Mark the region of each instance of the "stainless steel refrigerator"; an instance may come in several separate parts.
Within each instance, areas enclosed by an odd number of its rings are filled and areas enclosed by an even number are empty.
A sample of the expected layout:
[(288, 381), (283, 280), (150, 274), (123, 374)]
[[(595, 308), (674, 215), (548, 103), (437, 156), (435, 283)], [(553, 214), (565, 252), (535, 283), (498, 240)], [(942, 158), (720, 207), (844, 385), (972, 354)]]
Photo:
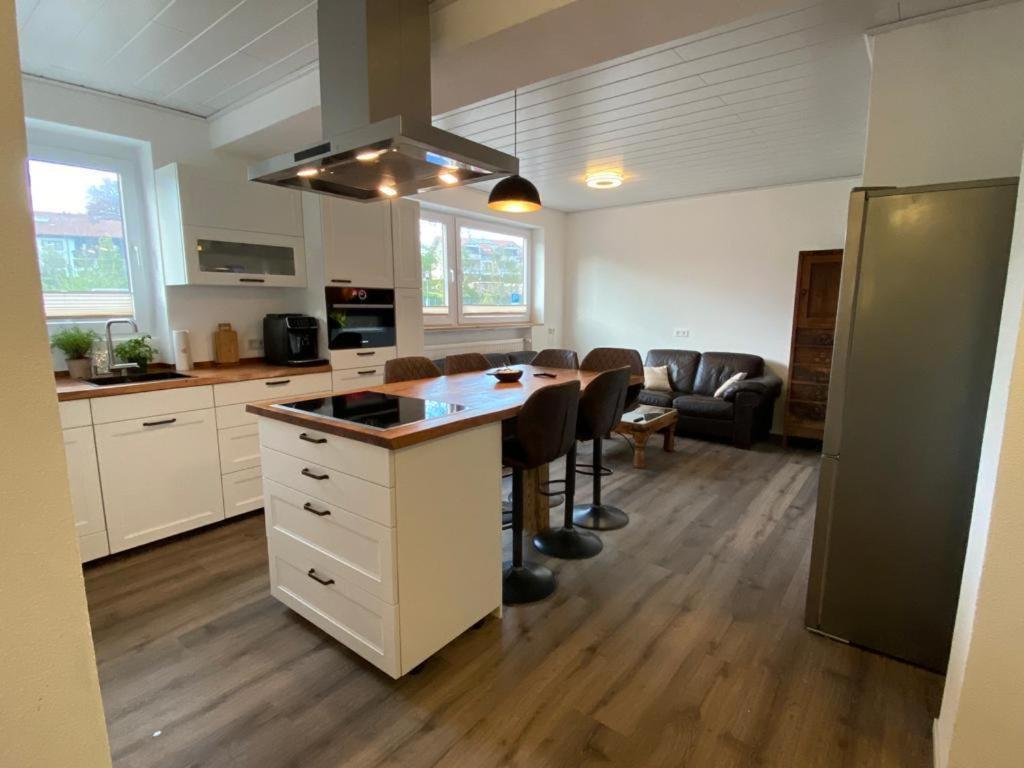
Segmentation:
[(912, 188), (857, 189), (852, 192), (840, 291), (806, 611), (806, 626), (815, 631), (943, 673), (946, 669), (960, 585), (1008, 263), (1017, 189), (1016, 178)]

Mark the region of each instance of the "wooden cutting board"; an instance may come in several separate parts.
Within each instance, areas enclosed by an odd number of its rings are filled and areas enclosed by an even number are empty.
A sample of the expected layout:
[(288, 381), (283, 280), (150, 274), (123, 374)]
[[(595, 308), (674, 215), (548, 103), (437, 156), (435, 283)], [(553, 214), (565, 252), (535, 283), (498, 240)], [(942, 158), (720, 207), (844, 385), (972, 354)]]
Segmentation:
[(218, 364), (237, 364), (240, 360), (238, 337), (237, 332), (233, 330), (230, 323), (220, 323), (214, 335), (214, 344), (215, 362)]

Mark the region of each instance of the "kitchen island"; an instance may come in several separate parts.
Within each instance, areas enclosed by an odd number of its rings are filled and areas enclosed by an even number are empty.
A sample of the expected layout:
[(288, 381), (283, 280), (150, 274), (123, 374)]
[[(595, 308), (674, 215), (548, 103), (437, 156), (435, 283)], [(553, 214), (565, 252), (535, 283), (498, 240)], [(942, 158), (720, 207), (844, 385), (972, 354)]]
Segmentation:
[[(518, 366), (524, 369), (522, 381), (505, 385), (480, 372), (372, 387), (366, 393), (394, 398), (376, 411), (361, 406), (375, 398), (327, 393), (300, 402), (274, 401), (247, 405), (259, 418), (272, 595), (396, 679), (409, 672), (450, 641), (488, 615), (501, 611), (501, 421), (514, 417), (533, 390), (576, 379), (585, 387), (596, 373)], [(370, 413), (362, 423), (333, 415)], [(382, 408), (392, 408), (390, 416), (380, 420)], [(408, 414), (423, 401), (433, 404)], [(445, 404), (464, 407), (451, 413)], [(388, 427), (389, 419), (407, 422)]]

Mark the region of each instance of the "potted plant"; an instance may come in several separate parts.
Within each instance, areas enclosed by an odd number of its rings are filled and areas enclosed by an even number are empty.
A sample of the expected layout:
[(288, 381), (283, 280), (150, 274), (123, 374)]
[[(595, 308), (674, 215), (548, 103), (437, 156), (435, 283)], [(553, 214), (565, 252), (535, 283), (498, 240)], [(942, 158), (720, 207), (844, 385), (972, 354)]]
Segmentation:
[(92, 361), (90, 355), (93, 344), (100, 338), (94, 331), (83, 329), (77, 326), (72, 326), (56, 332), (51, 338), (51, 348), (60, 349), (65, 355), (69, 375), (76, 379), (86, 379), (92, 374)]
[(115, 358), (125, 362), (133, 362), (137, 364), (139, 373), (144, 373), (149, 365), (158, 354), (158, 350), (149, 343), (151, 335), (144, 335), (140, 337), (127, 340), (117, 345), (114, 349)]

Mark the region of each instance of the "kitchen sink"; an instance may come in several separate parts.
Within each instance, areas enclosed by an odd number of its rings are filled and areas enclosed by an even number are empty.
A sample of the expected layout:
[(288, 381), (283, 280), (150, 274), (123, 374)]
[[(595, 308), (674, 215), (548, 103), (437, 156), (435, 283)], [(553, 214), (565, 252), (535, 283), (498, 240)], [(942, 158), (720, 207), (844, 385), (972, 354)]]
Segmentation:
[(176, 380), (194, 378), (189, 375), (171, 371), (162, 371), (158, 372), (119, 374), (111, 374), (85, 379), (88, 383), (99, 386), (139, 383), (168, 380)]

